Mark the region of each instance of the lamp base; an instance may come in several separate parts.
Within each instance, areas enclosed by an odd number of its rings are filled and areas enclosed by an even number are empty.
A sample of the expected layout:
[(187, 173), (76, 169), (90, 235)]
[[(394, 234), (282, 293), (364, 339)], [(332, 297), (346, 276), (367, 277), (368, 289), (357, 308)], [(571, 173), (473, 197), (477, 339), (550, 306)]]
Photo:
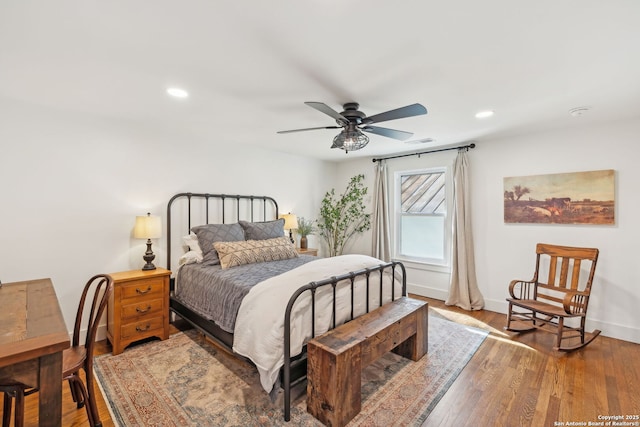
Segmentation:
[(150, 239), (149, 238), (146, 244), (147, 244), (147, 249), (143, 258), (144, 259), (146, 263), (143, 267), (142, 269), (143, 271), (156, 269), (156, 267), (152, 262), (155, 258), (155, 254), (152, 252), (151, 247), (152, 243)]

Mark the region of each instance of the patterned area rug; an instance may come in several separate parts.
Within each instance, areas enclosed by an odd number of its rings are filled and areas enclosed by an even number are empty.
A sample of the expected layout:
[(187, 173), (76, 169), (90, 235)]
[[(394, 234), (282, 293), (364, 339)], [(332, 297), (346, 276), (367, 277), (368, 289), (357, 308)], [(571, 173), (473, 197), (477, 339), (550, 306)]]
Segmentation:
[[(292, 418), (290, 423), (284, 422), (282, 414), (282, 392), (274, 403), (261, 387), (257, 373), (251, 365), (239, 360), (205, 340), (196, 332), (192, 330), (172, 335), (168, 340), (151, 342), (133, 347), (117, 356), (105, 355), (96, 358), (95, 371), (106, 401), (110, 404), (115, 424), (123, 427), (158, 426), (321, 426), (322, 424), (306, 412), (306, 381), (293, 388)], [(361, 412), (348, 426), (420, 426), (462, 370), (486, 337), (488, 332), (429, 316), (429, 352), (420, 361), (414, 362), (389, 353), (367, 368), (363, 374), (363, 403)]]

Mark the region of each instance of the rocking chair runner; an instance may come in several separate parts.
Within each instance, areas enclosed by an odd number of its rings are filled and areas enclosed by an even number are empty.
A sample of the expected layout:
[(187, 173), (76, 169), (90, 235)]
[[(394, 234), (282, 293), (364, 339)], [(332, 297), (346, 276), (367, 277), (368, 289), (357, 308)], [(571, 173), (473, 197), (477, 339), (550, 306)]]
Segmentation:
[[(554, 350), (569, 351), (584, 347), (600, 334), (601, 330), (585, 333), (586, 316), (599, 250), (595, 248), (585, 248), (561, 246), (539, 243), (536, 247), (537, 256), (534, 277), (530, 281), (520, 280), (512, 280), (508, 288), (511, 298), (507, 298), (509, 305), (506, 330), (520, 332), (541, 329), (558, 334)], [(542, 282), (539, 277), (540, 271), (548, 259), (549, 268), (547, 283)], [(586, 263), (590, 273), (586, 281), (580, 281), (580, 274), (582, 265)], [(569, 326), (564, 322), (572, 318), (580, 326)], [(562, 345), (565, 340), (576, 342), (579, 337), (578, 344)]]

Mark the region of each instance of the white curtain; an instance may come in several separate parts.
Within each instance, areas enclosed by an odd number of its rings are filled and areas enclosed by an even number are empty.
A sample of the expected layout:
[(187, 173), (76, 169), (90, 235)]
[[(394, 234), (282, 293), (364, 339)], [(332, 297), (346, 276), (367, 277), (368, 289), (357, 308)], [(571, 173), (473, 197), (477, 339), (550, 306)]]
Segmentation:
[(375, 168), (374, 199), (373, 201), (372, 224), (372, 256), (387, 262), (391, 260), (390, 233), (390, 229), (388, 205), (388, 186), (386, 162), (382, 161), (377, 161)]
[(455, 305), (466, 310), (478, 310), (484, 308), (484, 299), (478, 287), (476, 278), (472, 229), (469, 196), (469, 164), (466, 150), (460, 150), (457, 155), (454, 166), (453, 176), (454, 184), (454, 202), (452, 223), (453, 227), (451, 276), (449, 293), (445, 305)]

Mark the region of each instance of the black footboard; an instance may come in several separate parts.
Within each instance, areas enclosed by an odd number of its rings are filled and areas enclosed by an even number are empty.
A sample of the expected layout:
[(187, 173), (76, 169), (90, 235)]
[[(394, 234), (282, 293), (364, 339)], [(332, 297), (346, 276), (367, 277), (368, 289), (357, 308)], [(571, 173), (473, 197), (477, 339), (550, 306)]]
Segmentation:
[[(298, 298), (306, 292), (311, 294), (311, 324), (312, 338), (315, 337), (316, 306), (315, 301), (316, 292), (319, 288), (331, 286), (333, 294), (332, 301), (332, 324), (330, 329), (336, 328), (336, 290), (338, 283), (346, 281), (348, 287), (350, 281), (351, 299), (351, 312), (348, 320), (354, 320), (355, 290), (355, 284), (356, 278), (363, 278), (365, 288), (366, 314), (382, 305), (384, 298), (383, 292), (385, 272), (390, 272), (391, 283), (390, 290), (390, 295), (386, 296), (392, 301), (395, 300), (396, 278), (397, 274), (401, 274), (402, 296), (406, 296), (406, 273), (404, 265), (399, 262), (391, 262), (345, 274), (316, 282), (312, 282), (298, 289), (289, 300), (285, 313), (284, 326), (284, 358), (283, 377), (284, 399), (284, 421), (290, 421), (291, 399), (292, 365), (291, 354), (291, 312)], [(379, 292), (379, 306), (370, 307), (370, 292)]]

